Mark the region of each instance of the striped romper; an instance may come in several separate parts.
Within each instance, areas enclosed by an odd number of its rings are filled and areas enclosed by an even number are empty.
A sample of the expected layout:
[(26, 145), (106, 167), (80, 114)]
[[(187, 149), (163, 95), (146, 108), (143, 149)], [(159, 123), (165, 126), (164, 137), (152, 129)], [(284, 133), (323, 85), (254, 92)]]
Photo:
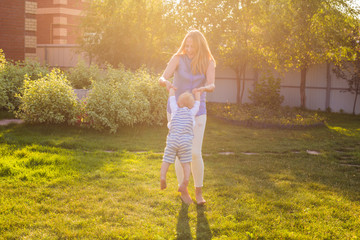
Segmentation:
[(176, 155), (182, 163), (192, 162), (192, 149), (193, 133), (193, 129), (195, 122), (195, 116), (199, 109), (200, 102), (196, 100), (193, 108), (189, 109), (187, 107), (179, 108), (176, 102), (175, 96), (171, 96), (169, 100), (172, 114), (171, 115), (171, 119), (168, 125), (169, 131), (167, 138), (166, 145), (164, 153), (163, 161), (169, 163), (174, 163)]

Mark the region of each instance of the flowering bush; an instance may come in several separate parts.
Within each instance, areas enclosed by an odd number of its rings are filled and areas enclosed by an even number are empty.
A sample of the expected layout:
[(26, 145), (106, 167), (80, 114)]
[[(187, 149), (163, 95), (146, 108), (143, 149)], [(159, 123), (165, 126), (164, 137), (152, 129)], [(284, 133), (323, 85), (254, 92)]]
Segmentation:
[(29, 60), (16, 62), (6, 61), (5, 56), (1, 50), (0, 55), (0, 108), (9, 110), (13, 111), (18, 108), (20, 103), (19, 99), (14, 96), (19, 93), (20, 93), (24, 83), (25, 75), (27, 75), (29, 79), (35, 79), (40, 77), (38, 76), (42, 76), (49, 72), (47, 68), (40, 65), (38, 62)]
[(67, 72), (67, 77), (74, 89), (89, 89), (91, 86), (91, 82), (93, 81), (97, 81), (102, 78), (102, 74), (101, 71), (98, 66), (93, 64), (89, 66), (87, 66), (85, 62), (81, 60), (80, 60), (74, 68), (70, 68)]
[(115, 69), (109, 66), (105, 79), (99, 81), (93, 82), (93, 86), (87, 100), (86, 109), (89, 121), (91, 121), (94, 128), (98, 130), (108, 130), (114, 134), (120, 126), (133, 126), (134, 124), (161, 125), (166, 121), (166, 113), (165, 109), (167, 96), (166, 90), (161, 88), (157, 83), (156, 76), (151, 76), (144, 68), (138, 69), (135, 73), (123, 68)]
[(0, 108), (2, 108), (7, 105), (6, 104), (8, 99), (6, 92), (6, 88), (5, 83), (3, 80), (4, 68), (5, 70), (6, 64), (6, 59), (2, 49), (0, 49)]
[(18, 110), (15, 115), (31, 123), (62, 123), (66, 122), (71, 123), (75, 121), (75, 117), (78, 111), (77, 108), (77, 102), (76, 97), (65, 75), (58, 69), (53, 69), (51, 73), (36, 80), (31, 80), (29, 76), (25, 76), (23, 93), (17, 95), (21, 103)]
[(2, 49), (0, 49), (0, 72), (2, 72), (6, 64), (6, 61), (5, 54), (4, 54)]
[(150, 74), (146, 68), (142, 67), (135, 72), (132, 77), (131, 85), (133, 89), (137, 96), (140, 95), (144, 96), (146, 100), (149, 104), (149, 110), (148, 114), (144, 115), (142, 119), (141, 118), (141, 123), (148, 125), (162, 125), (167, 122), (166, 111), (166, 105), (168, 97), (168, 94), (165, 88), (159, 86), (158, 81), (159, 76)]

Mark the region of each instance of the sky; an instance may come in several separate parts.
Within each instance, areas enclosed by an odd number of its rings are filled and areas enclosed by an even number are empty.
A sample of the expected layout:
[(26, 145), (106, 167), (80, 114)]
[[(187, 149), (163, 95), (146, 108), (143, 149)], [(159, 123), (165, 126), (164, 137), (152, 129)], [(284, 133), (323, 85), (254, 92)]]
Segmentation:
[[(358, 8), (360, 8), (360, 0), (354, 0), (354, 1)], [(359, 16), (359, 15), (358, 14), (358, 16)]]
[(355, 0), (355, 2), (359, 7), (360, 5), (360, 0)]

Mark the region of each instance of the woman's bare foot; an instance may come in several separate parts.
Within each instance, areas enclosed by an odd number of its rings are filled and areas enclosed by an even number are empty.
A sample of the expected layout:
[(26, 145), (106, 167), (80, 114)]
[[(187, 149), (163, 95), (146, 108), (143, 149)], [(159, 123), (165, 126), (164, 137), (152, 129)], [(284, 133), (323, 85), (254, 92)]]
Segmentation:
[(206, 202), (204, 198), (202, 196), (202, 188), (200, 187), (196, 187), (195, 189), (195, 193), (196, 201), (198, 205), (204, 205)]
[(166, 183), (166, 179), (161, 179), (160, 182), (161, 190), (162, 190), (166, 189), (167, 185)]

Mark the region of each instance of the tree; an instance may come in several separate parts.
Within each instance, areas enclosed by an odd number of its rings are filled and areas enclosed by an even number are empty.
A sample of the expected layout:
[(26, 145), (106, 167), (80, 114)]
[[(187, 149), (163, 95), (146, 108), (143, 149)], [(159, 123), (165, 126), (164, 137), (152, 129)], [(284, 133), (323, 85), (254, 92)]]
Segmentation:
[(349, 93), (355, 94), (352, 114), (355, 114), (356, 105), (358, 97), (360, 93), (360, 44), (359, 46), (360, 40), (360, 29), (358, 25), (355, 29), (354, 27), (352, 34), (349, 35), (348, 39), (349, 47), (346, 58), (342, 61), (338, 62), (333, 69), (337, 77), (341, 78), (347, 81), (348, 85), (348, 89), (346, 91), (351, 92)]
[(224, 63), (232, 69), (233, 69), (236, 75), (237, 83), (237, 103), (241, 105), (244, 92), (246, 71), (249, 66), (255, 66), (257, 55), (255, 50), (256, 46), (255, 42), (256, 36), (254, 31), (255, 27), (255, 21), (257, 10), (257, 1), (249, 0), (242, 0), (240, 1), (227, 1), (226, 3), (228, 11), (226, 20), (223, 25), (225, 27), (222, 36), (222, 40), (219, 51), (219, 55)]
[(157, 67), (169, 58), (169, 52), (173, 52), (174, 40), (171, 33), (174, 31), (174, 18), (169, 12), (173, 6), (171, 1), (151, 0), (95, 0), (91, 1), (83, 19), (82, 24), (83, 37), (80, 41), (82, 48), (101, 62), (107, 62), (116, 66), (120, 64), (132, 69), (136, 69), (145, 64), (149, 67)]
[(177, 9), (181, 25), (190, 28), (195, 28), (200, 30), (206, 35), (214, 55), (222, 64), (231, 68), (235, 72), (237, 83), (237, 102), (241, 105), (245, 87), (245, 77), (247, 68), (256, 64), (255, 60), (258, 56), (255, 50), (254, 39), (255, 41), (254, 30), (254, 22), (257, 16), (257, 0), (242, 0), (238, 1), (232, 0), (221, 0), (207, 1), (196, 0), (192, 1), (182, 1), (177, 5)]
[[(273, 57), (268, 59), (278, 68), (288, 69), (293, 68), (299, 69), (301, 73), (300, 89), (301, 107), (306, 108), (306, 97), (305, 93), (306, 85), (306, 75), (308, 70), (311, 65), (322, 63), (334, 59), (342, 45), (343, 41), (351, 27), (351, 22), (349, 18), (354, 12), (350, 4), (352, 0), (269, 0), (264, 0), (268, 6), (268, 20), (264, 25), (266, 29), (273, 29), (275, 33), (271, 35), (270, 41), (263, 41), (266, 50), (268, 55)], [(278, 17), (282, 18), (282, 22), (276, 21), (271, 21), (275, 18), (273, 13), (278, 13)], [(278, 32), (282, 34), (275, 34)]]

